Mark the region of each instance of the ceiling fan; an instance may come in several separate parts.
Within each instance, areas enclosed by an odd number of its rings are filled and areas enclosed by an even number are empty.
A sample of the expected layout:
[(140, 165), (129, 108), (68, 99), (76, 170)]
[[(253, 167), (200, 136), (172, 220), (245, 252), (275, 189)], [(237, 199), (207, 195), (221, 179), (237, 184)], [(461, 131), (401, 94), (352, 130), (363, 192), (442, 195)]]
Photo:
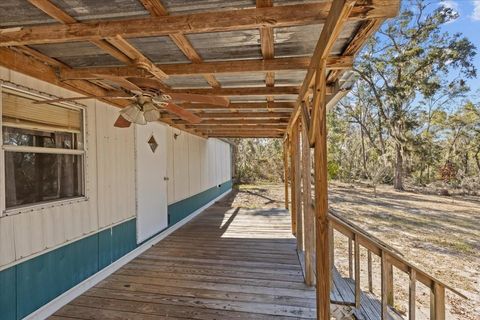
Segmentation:
[(128, 106), (120, 110), (120, 114), (115, 123), (114, 126), (122, 128), (130, 127), (131, 123), (144, 125), (149, 122), (158, 120), (161, 116), (160, 110), (165, 110), (192, 124), (199, 123), (202, 119), (193, 113), (177, 105), (176, 102), (181, 101), (200, 103), (223, 106), (227, 107), (229, 104), (229, 99), (217, 96), (182, 93), (177, 93), (167, 92), (166, 86), (161, 82), (157, 80), (148, 78), (130, 78), (126, 79), (121, 77), (101, 74), (103, 75), (95, 75), (96, 79), (107, 80), (120, 86), (131, 96), (92, 96), (52, 99), (33, 102), (37, 104), (97, 98), (104, 98), (124, 100), (130, 100), (133, 102)]

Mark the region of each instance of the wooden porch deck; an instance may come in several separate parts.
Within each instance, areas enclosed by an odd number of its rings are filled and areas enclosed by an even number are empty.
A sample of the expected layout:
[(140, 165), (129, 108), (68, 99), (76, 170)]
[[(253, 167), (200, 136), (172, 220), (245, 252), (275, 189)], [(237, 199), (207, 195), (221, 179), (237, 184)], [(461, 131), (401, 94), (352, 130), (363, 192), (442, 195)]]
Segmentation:
[(129, 263), (109, 277), (58, 311), (51, 319), (264, 319), (315, 319), (315, 290), (305, 286), (301, 267), (297, 256), (295, 239), (291, 234), (290, 213), (281, 209), (247, 209), (230, 207), (233, 194), (209, 208), (189, 223)]

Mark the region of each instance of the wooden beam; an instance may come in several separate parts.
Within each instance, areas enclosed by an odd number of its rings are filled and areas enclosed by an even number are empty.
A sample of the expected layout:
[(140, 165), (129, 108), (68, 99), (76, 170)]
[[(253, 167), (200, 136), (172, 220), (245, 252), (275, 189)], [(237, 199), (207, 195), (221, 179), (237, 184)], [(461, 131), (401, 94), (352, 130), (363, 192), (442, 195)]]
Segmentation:
[(319, 128), (316, 132), (316, 141), (314, 151), (314, 167), (315, 177), (314, 182), (315, 188), (315, 212), (316, 244), (316, 270), (317, 310), (317, 319), (324, 320), (330, 319), (330, 284), (331, 274), (329, 258), (328, 205), (327, 160), (327, 147), (326, 108), (325, 106), (319, 111), (321, 112)]
[[(133, 64), (147, 71), (161, 80), (169, 77), (139, 51), (120, 36), (117, 35), (111, 38), (108, 42), (102, 39), (92, 39), (91, 42), (114, 57), (123, 62), (129, 64)], [(70, 24), (77, 23), (78, 21), (60, 8), (55, 5), (49, 0), (29, 0), (30, 3), (58, 21), (64, 24)]]
[(297, 214), (299, 214), (298, 209), (299, 205), (297, 204), (301, 201), (299, 198), (300, 192), (298, 184), (299, 184), (299, 132), (297, 126), (299, 125), (295, 123), (295, 128), (291, 131), (290, 140), (290, 162), (291, 166), (290, 170), (291, 192), (291, 212), (292, 234), (296, 236), (297, 228)]
[(236, 133), (233, 133), (229, 134), (209, 134), (208, 137), (217, 138), (274, 138), (281, 139), (282, 135), (274, 134), (244, 134)]
[[(365, 21), (357, 32), (354, 37), (343, 51), (342, 55), (346, 55), (353, 56), (361, 50), (367, 39), (377, 31), (385, 20), (381, 18), (379, 19), (373, 19)], [(332, 70), (329, 74), (327, 79), (327, 83), (330, 83), (338, 79), (343, 71), (341, 70)]]
[(147, 58), (137, 49), (132, 45), (126, 41), (123, 37), (118, 35), (114, 37), (107, 38), (107, 41), (126, 55), (131, 58), (134, 62), (135, 66), (146, 71), (150, 73), (157, 78), (161, 80), (167, 79), (168, 75), (154, 64)]
[(308, 135), (310, 145), (313, 146), (315, 143), (315, 133), (318, 129), (319, 125), (320, 109), (322, 108), (326, 108), (326, 89), (325, 91), (326, 83), (326, 74), (325, 61), (323, 58), (319, 63), (318, 68), (315, 74), (315, 87), (313, 96), (312, 109)]
[(169, 92), (176, 93), (188, 93), (206, 95), (229, 96), (245, 96), (243, 95), (252, 96), (281, 95), (294, 95), (299, 93), (299, 87), (295, 86), (280, 86), (278, 87), (246, 87), (230, 88), (226, 88), (198, 89), (174, 89)]
[[(194, 63), (160, 64), (155, 65), (169, 75), (175, 75), (184, 76), (202, 74), (237, 73), (248, 72), (282, 71), (308, 69), (309, 67), (310, 59), (305, 57), (295, 57), (291, 58), (279, 58), (267, 60), (249, 60), (204, 62)], [(140, 77), (146, 75), (144, 72), (135, 67), (124, 66), (126, 67), (92, 67), (61, 71), (61, 77), (65, 79), (87, 79), (94, 74), (107, 74), (125, 77)], [(330, 56), (327, 60), (327, 69), (350, 69), (353, 65), (353, 57), (349, 56)]]
[(201, 130), (228, 130), (232, 129), (237, 130), (273, 130), (277, 131), (278, 130), (282, 131), (282, 132), (286, 130), (287, 124), (282, 124), (227, 124), (217, 125), (199, 125), (201, 126), (193, 125), (186, 125), (187, 128), (195, 128)]
[(285, 209), (289, 211), (289, 164), (288, 160), (289, 148), (289, 142), (288, 137), (283, 143), (283, 153), (284, 173), (284, 184), (285, 188), (284, 192), (285, 202)]
[(315, 282), (315, 214), (312, 202), (311, 175), (312, 168), (311, 164), (310, 145), (308, 139), (308, 122), (302, 122), (302, 193), (303, 201), (304, 223), (304, 240), (305, 262), (305, 282), (307, 286), (313, 286)]
[[(60, 8), (58, 7), (49, 0), (29, 0), (29, 2), (37, 8), (41, 10), (51, 17), (60, 22), (64, 24), (70, 24), (77, 23), (78, 21)], [(92, 43), (96, 45), (103, 50), (119, 60), (127, 64), (131, 64), (132, 62), (130, 58), (121, 52), (111, 45), (106, 41), (102, 39), (91, 40)]]
[[(203, 119), (234, 118), (265, 118), (269, 119), (272, 118), (285, 118), (290, 116), (292, 114), (289, 112), (222, 112), (224, 113), (216, 112), (204, 112), (200, 113), (194, 113)], [(162, 117), (169, 118), (177, 118), (173, 115), (166, 114)]]
[[(234, 124), (251, 125), (256, 124), (269, 125), (284, 124), (288, 124), (288, 117), (283, 118), (271, 119), (263, 119), (204, 119), (201, 123), (195, 124), (195, 126), (212, 125), (227, 125)], [(187, 125), (191, 123), (184, 120), (175, 120), (175, 123)]]
[(140, 1), (145, 8), (149, 11), (152, 16), (164, 16), (168, 15), (168, 12), (161, 2), (160, 0), (140, 0)]
[[(259, 29), (260, 35), (260, 39), (262, 55), (265, 60), (274, 59), (274, 33), (272, 28), (267, 26), (268, 27), (262, 27)], [(268, 87), (273, 87), (275, 82), (275, 72), (267, 72), (265, 76), (265, 85)], [(256, 7), (258, 8), (273, 7), (273, 0), (256, 0)], [(274, 102), (274, 96), (268, 96), (267, 99), (268, 102)]]
[[(330, 241), (328, 213), (327, 137), (326, 114), (326, 99), (320, 99), (315, 117), (316, 124), (316, 128), (313, 132), (315, 141), (314, 152), (315, 184), (315, 213), (316, 219), (315, 223), (316, 231), (316, 271), (317, 311), (317, 319), (322, 320), (330, 320), (330, 297), (331, 277), (329, 245)], [(317, 67), (324, 68), (325, 60), (330, 53), (330, 51), (353, 9), (355, 2), (354, 0), (338, 0), (333, 3), (330, 11), (321, 33), (312, 58), (311, 67), (315, 68), (308, 71), (301, 88), (301, 92), (297, 101), (297, 111), (291, 118), (293, 125), (300, 109), (300, 105), (304, 100), (313, 77), (316, 71), (321, 72), (317, 76), (318, 86), (314, 92), (321, 97), (326, 97), (326, 87), (325, 74)]]
[(302, 192), (302, 181), (301, 158), (302, 153), (301, 148), (301, 123), (302, 122), (298, 121), (295, 129), (297, 132), (297, 144), (296, 149), (295, 175), (295, 180), (296, 184), (295, 188), (296, 208), (296, 230), (295, 234), (296, 238), (297, 250), (298, 253), (303, 253), (304, 248), (303, 235), (303, 221)]
[(291, 119), (291, 127), (298, 117), (300, 112), (300, 104), (304, 101), (310, 87), (311, 83), (321, 61), (323, 61), (329, 56), (331, 49), (353, 10), (355, 4), (355, 0), (339, 0), (334, 2), (329, 13), (326, 21), (323, 27), (312, 57), (308, 71), (301, 87), (297, 102), (297, 107)]
[[(0, 48), (0, 65), (12, 70), (22, 73), (35, 78), (79, 93), (85, 95), (101, 96), (112, 95), (118, 95), (86, 81), (80, 80), (62, 81), (58, 79), (56, 69), (51, 66), (46, 62), (40, 60), (41, 54), (37, 53), (35, 57), (25, 55), (11, 49), (4, 48)], [(205, 137), (205, 135), (196, 131), (197, 130), (186, 129), (184, 125), (175, 123), (168, 119), (160, 119), (160, 121), (168, 124), (174, 127), (200, 137)], [(101, 99), (97, 99), (107, 103), (121, 108), (129, 105), (129, 101), (113, 100), (106, 98)]]
[(292, 102), (276, 102), (270, 103), (264, 102), (236, 103), (232, 103), (227, 107), (215, 105), (208, 105), (196, 103), (178, 103), (178, 105), (185, 109), (192, 110), (216, 110), (220, 109), (225, 110), (232, 109), (236, 110), (240, 109), (259, 110), (267, 111), (267, 108), (272, 110), (277, 109), (293, 109), (296, 103)]
[[(213, 32), (254, 29), (262, 27), (278, 27), (324, 23), (332, 6), (332, 2), (322, 2), (320, 3), (291, 5), (216, 12), (196, 13), (184, 15), (98, 21), (75, 23), (67, 25), (47, 25), (5, 29), (0, 34), (0, 46), (13, 46), (33, 44), (70, 42), (102, 39), (119, 35), (123, 37), (137, 37), (162, 36), (177, 33), (190, 33)], [(365, 5), (358, 5), (350, 16), (352, 20), (393, 17), (397, 14), (400, 1), (392, 1), (374, 0)]]
[[(201, 63), (202, 59), (201, 57), (187, 38), (181, 33), (175, 33), (169, 35), (171, 39), (177, 46), (185, 55), (189, 60), (195, 63)], [(142, 3), (152, 16), (157, 17), (162, 16), (166, 16), (169, 14), (167, 10), (163, 5), (160, 0), (143, 0)], [(220, 84), (213, 74), (203, 74), (205, 80), (214, 88), (218, 88), (222, 86)]]

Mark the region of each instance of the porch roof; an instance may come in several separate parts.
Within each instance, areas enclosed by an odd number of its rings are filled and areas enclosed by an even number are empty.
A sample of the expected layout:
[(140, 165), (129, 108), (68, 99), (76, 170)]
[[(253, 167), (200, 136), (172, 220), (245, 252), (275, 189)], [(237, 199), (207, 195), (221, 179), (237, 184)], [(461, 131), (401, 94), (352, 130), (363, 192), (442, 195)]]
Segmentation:
[[(110, 0), (106, 1), (80, 0), (75, 2), (59, 0), (31, 0), (24, 2), (5, 0), (0, 3), (0, 64), (23, 73), (72, 89), (87, 95), (116, 95), (122, 88), (107, 81), (92, 79), (92, 74), (105, 74), (123, 77), (157, 78), (170, 92), (210, 94), (229, 97), (229, 107), (187, 103), (180, 105), (197, 114), (203, 121), (195, 125), (180, 119), (176, 115), (165, 112), (160, 120), (175, 127), (206, 137), (280, 137), (284, 135), (293, 112), (298, 117), (299, 101), (309, 100), (312, 93), (312, 78), (318, 65), (319, 46), (326, 46), (327, 100), (332, 104), (350, 88), (353, 82), (351, 70), (354, 56), (385, 19), (397, 15), (400, 0), (374, 0), (342, 1), (352, 5), (345, 18), (333, 11), (333, 1), (240, 0), (236, 1), (220, 0)], [(122, 108), (129, 103), (115, 100), (103, 99)], [(326, 36), (322, 44), (318, 40), (324, 28)]]

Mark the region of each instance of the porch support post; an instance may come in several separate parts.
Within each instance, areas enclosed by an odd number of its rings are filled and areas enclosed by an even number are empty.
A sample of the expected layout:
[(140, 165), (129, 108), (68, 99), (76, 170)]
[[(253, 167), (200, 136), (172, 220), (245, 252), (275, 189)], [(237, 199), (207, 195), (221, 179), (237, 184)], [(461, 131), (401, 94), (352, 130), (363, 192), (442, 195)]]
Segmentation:
[(325, 68), (325, 60), (321, 60), (317, 70), (316, 81), (316, 85), (318, 97), (317, 123), (315, 133), (314, 158), (315, 184), (315, 195), (316, 259), (316, 270), (317, 280), (316, 284), (317, 292), (317, 319), (322, 320), (330, 319), (330, 282), (331, 274), (329, 256), (328, 199), (327, 170), (327, 139), (326, 116), (326, 92), (325, 79), (326, 75)]
[(308, 139), (308, 126), (303, 117), (302, 120), (302, 174), (303, 194), (304, 230), (304, 240), (305, 262), (305, 282), (307, 286), (313, 286), (315, 282), (314, 266), (315, 244), (315, 214), (312, 202), (311, 191), (311, 158), (310, 153), (311, 151)]
[(296, 212), (297, 212), (296, 216), (297, 220), (296, 227), (297, 249), (298, 253), (302, 253), (304, 249), (303, 222), (303, 215), (304, 215), (302, 203), (302, 177), (304, 174), (302, 166), (301, 154), (301, 135), (302, 125), (300, 119), (296, 123), (297, 139), (297, 154), (296, 161), (297, 159), (296, 168), (296, 184), (297, 182), (296, 191)]
[(294, 123), (294, 127), (291, 133), (290, 140), (290, 170), (291, 192), (291, 212), (292, 234), (296, 236), (297, 228), (297, 211), (299, 198), (298, 195), (299, 193), (298, 186), (299, 181), (298, 176), (299, 172), (298, 163), (299, 165), (298, 156), (299, 155), (298, 148), (299, 150), (298, 141), (298, 131)]
[(284, 176), (285, 192), (284, 190), (285, 198), (285, 209), (288, 210), (289, 208), (289, 163), (288, 159), (289, 149), (289, 140), (287, 135), (287, 139), (285, 139), (283, 144), (284, 168)]

